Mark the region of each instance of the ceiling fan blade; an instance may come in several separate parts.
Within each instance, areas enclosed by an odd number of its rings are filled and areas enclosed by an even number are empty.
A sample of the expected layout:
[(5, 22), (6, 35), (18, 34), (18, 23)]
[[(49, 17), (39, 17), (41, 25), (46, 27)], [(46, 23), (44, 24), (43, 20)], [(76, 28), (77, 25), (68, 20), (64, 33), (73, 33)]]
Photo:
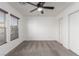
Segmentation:
[(56, 7), (51, 7), (45, 6), (42, 8), (49, 9), (54, 9)]
[(36, 5), (39, 7), (44, 7), (42, 6), (46, 3), (44, 2), (40, 2)]
[(38, 9), (36, 8), (32, 10), (29, 12), (33, 12)]
[(42, 2), (41, 5), (42, 6), (46, 3), (44, 2)]
[(30, 2), (25, 2), (29, 4), (37, 7), (38, 6)]
[(41, 11), (41, 14), (44, 14), (44, 11)]

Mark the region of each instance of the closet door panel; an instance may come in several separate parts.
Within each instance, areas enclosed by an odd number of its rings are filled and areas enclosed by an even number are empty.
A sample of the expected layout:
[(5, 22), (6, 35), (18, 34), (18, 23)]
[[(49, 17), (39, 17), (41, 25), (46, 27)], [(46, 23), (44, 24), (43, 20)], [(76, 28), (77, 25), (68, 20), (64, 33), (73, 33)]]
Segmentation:
[(69, 34), (70, 32), (69, 39), (69, 43), (70, 49), (78, 54), (79, 54), (79, 11), (72, 13), (69, 17)]

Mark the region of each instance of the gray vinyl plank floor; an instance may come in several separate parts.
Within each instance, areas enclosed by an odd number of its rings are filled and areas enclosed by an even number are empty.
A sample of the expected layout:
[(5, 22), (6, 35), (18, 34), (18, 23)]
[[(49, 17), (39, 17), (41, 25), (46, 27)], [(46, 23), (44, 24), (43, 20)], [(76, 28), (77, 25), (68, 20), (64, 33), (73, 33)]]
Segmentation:
[(56, 41), (25, 41), (22, 43), (17, 47), (7, 54), (6, 56), (76, 56), (78, 55), (73, 52), (69, 50), (64, 47), (59, 43)]

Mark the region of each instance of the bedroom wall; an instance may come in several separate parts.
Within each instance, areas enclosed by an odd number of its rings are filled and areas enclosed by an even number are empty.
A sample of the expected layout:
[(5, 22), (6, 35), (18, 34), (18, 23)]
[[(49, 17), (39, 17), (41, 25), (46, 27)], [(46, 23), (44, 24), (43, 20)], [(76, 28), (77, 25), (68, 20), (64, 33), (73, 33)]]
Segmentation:
[[(75, 14), (74, 14), (76, 11), (79, 11), (79, 3), (76, 2), (76, 3), (75, 3), (66, 9), (66, 10), (63, 11), (63, 12), (61, 12), (61, 14), (58, 15), (56, 18), (59, 20), (61, 20), (62, 19), (62, 36), (61, 37), (63, 40), (60, 39), (59, 41), (61, 43), (62, 40), (62, 43), (67, 48), (71, 50), (74, 52), (79, 55), (79, 50), (78, 47), (79, 47), (79, 43), (78, 42), (79, 40), (78, 40), (78, 36), (77, 35), (78, 35), (78, 33), (79, 31), (77, 29), (75, 29), (76, 27), (79, 28), (79, 25), (74, 22), (79, 22), (78, 20), (78, 18), (76, 18)], [(75, 17), (75, 19), (74, 19), (71, 17), (71, 19), (70, 18), (69, 15), (73, 13), (74, 17)], [(71, 36), (71, 34), (70, 33), (74, 32), (74, 31), (76, 31), (75, 33), (73, 33), (74, 36)], [(77, 36), (77, 39), (75, 38), (75, 36)], [(72, 29), (73, 31), (69, 30)], [(70, 38), (74, 37), (73, 39)], [(79, 16), (78, 13), (77, 16)], [(73, 25), (71, 25), (73, 23)], [(74, 26), (77, 25), (77, 26)], [(77, 43), (76, 40), (77, 40)], [(70, 20), (72, 20), (70, 21)], [(71, 26), (73, 26), (71, 27)], [(73, 20), (72, 19), (73, 19)], [(69, 27), (70, 26), (70, 27)], [(73, 29), (74, 28), (74, 29)], [(77, 30), (77, 31), (76, 30)], [(75, 40), (75, 41), (74, 41)], [(72, 46), (71, 45), (72, 45)]]
[[(55, 19), (55, 17), (49, 16), (28, 16), (30, 17), (26, 17), (25, 23), (26, 21), (25, 29), (26, 27), (25, 32), (25, 40), (58, 40), (59, 36), (58, 38), (58, 20)], [(29, 35), (26, 35), (27, 34)]]
[[(22, 27), (23, 23), (23, 16), (13, 8), (7, 3), (5, 2), (0, 2), (0, 8), (2, 8), (2, 9), (7, 11), (8, 13), (6, 16), (6, 32), (7, 36), (6, 37), (7, 43), (4, 44), (0, 46), (0, 55), (5, 55), (14, 48), (22, 42), (23, 42), (23, 25)], [(20, 18), (19, 23), (19, 38), (12, 41), (10, 41), (10, 22), (11, 18), (10, 17), (10, 13), (14, 15), (15, 15)]]

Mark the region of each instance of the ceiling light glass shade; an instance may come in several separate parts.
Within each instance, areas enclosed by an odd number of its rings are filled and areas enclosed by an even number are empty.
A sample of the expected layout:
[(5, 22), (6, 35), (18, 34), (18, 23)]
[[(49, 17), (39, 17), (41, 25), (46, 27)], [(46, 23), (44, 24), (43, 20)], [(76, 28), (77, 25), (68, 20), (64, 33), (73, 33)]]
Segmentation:
[(43, 10), (43, 8), (39, 8), (36, 10), (41, 11)]

